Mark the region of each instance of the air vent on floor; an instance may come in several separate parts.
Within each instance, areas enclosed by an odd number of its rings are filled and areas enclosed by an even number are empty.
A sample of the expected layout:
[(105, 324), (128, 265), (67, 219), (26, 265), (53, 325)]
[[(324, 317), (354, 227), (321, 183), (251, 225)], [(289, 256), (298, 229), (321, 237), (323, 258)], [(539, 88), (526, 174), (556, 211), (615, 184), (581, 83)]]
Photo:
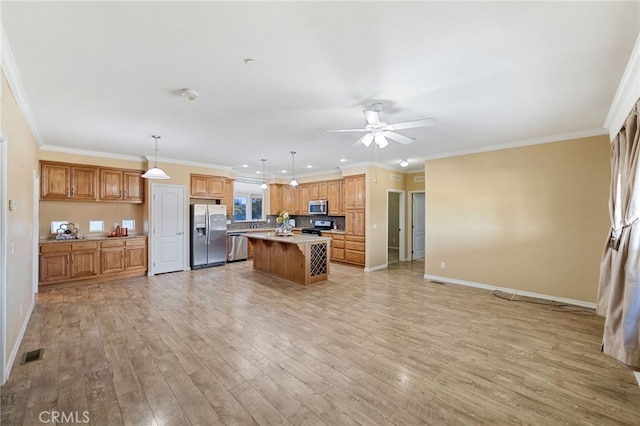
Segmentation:
[(24, 353), (20, 364), (22, 365), (28, 363), (42, 359), (44, 349), (40, 347), (40, 349), (35, 350)]

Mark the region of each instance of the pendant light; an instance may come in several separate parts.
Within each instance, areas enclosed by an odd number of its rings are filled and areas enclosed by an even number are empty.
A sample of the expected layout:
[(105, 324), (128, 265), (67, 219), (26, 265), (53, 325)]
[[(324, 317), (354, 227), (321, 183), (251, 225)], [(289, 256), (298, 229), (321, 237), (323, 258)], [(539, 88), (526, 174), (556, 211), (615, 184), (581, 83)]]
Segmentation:
[(261, 159), (262, 163), (262, 167), (263, 169), (262, 173), (263, 177), (263, 181), (261, 185), (261, 189), (264, 190), (265, 190), (269, 189), (269, 185), (266, 183), (265, 176), (265, 161), (266, 163), (267, 159)]
[(291, 151), (292, 157), (292, 179), (289, 184), (289, 185), (293, 187), (298, 186), (298, 183), (295, 178), (295, 168), (294, 157), (296, 153), (295, 151)]
[(157, 167), (157, 150), (158, 152), (157, 143), (160, 136), (152, 135), (155, 140), (155, 156), (154, 167), (150, 169), (142, 175), (142, 178), (151, 179), (170, 179), (170, 177), (161, 169)]

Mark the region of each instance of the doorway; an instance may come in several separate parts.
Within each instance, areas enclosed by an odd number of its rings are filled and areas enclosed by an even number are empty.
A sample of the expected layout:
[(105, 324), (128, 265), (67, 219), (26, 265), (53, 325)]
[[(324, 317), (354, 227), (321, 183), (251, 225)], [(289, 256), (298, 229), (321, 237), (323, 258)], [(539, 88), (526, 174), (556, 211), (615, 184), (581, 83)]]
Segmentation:
[(412, 194), (412, 253), (411, 260), (421, 259), (425, 257), (425, 241), (426, 237), (425, 214), (425, 192), (417, 192)]
[(405, 260), (405, 237), (404, 233), (405, 215), (405, 195), (403, 191), (388, 189), (387, 208), (387, 265)]
[(179, 185), (151, 184), (152, 202), (150, 240), (150, 254), (149, 275), (186, 270), (186, 249), (185, 196), (185, 187)]

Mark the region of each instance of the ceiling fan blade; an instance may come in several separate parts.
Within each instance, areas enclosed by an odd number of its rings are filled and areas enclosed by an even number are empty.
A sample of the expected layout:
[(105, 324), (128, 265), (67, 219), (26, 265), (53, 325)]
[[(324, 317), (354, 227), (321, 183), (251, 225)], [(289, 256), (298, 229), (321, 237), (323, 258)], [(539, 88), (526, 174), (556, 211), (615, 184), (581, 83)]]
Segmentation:
[(376, 125), (380, 123), (379, 116), (377, 111), (367, 110), (363, 110), (367, 123)]
[(361, 143), (367, 147), (370, 145), (374, 138), (373, 134), (371, 133), (369, 133), (360, 138), (355, 142), (353, 146), (355, 147), (359, 145)]
[(414, 139), (405, 136), (394, 132), (388, 131), (383, 131), (384, 136), (402, 144), (407, 144), (411, 143)]
[(369, 130), (365, 129), (339, 129), (337, 130), (322, 130), (325, 132), (331, 132), (335, 133), (346, 132), (366, 132)]
[(405, 122), (387, 125), (383, 130), (399, 130), (412, 128), (432, 126), (436, 121), (428, 117), (428, 119), (425, 119)]

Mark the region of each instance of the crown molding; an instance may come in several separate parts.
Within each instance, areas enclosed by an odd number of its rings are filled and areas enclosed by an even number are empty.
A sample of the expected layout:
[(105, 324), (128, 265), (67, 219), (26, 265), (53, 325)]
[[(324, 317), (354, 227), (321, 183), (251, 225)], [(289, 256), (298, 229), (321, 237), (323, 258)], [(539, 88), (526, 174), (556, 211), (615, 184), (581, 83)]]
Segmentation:
[(41, 147), (42, 151), (58, 152), (62, 153), (107, 158), (131, 161), (140, 162), (144, 160), (144, 156), (137, 156), (118, 154), (105, 152), (80, 149), (65, 147), (50, 145), (45, 145)]
[(603, 125), (605, 128), (609, 129), (609, 134), (611, 141), (618, 134), (631, 110), (640, 97), (640, 34), (639, 34), (626, 67)]
[(608, 129), (600, 128), (586, 130), (566, 133), (548, 136), (520, 140), (499, 144), (488, 145), (474, 148), (438, 153), (424, 158), (425, 161), (459, 156), (499, 150), (542, 144), (551, 143), (575, 139), (604, 135), (608, 134)]
[[(167, 163), (182, 165), (222, 170), (229, 172), (233, 170), (233, 167), (206, 163), (175, 159), (170, 158), (158, 157), (157, 161)], [(144, 155), (143, 157), (146, 161), (151, 162), (156, 161), (155, 155)]]
[(8, 84), (28, 126), (39, 147), (43, 146), (42, 140), (35, 124), (35, 120), (32, 115), (29, 101), (24, 90), (20, 75), (11, 49), (1, 22), (0, 23), (0, 37), (1, 41), (0, 48), (0, 63)]

